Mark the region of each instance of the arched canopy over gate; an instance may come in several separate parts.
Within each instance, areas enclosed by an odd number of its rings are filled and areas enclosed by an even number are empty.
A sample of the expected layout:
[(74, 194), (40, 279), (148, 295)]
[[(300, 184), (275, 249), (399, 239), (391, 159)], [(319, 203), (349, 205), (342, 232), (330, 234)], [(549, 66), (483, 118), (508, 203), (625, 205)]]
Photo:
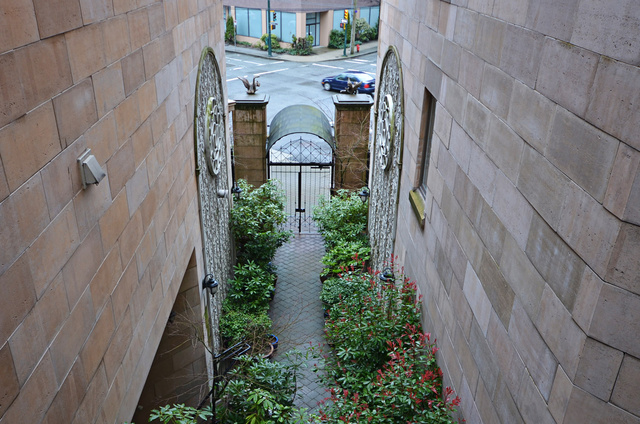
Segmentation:
[(279, 140), (287, 135), (296, 134), (312, 134), (317, 136), (325, 141), (335, 150), (335, 145), (330, 122), (320, 110), (312, 106), (306, 105), (292, 105), (281, 110), (273, 119), (270, 125), (270, 132), (267, 141), (267, 152)]
[(303, 105), (293, 105), (282, 109), (272, 120), (267, 141), (267, 150), (269, 178), (279, 180), (287, 194), (286, 211), (288, 215), (287, 227), (300, 232), (317, 232), (311, 216), (313, 208), (317, 205), (320, 196), (328, 197), (333, 186), (333, 172), (335, 143), (330, 122), (322, 112), (313, 106)]

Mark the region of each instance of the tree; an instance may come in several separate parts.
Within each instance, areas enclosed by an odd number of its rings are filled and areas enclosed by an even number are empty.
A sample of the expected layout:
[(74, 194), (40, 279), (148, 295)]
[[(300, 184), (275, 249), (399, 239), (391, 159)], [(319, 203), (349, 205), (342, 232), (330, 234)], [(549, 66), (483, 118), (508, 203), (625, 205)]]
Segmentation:
[(226, 23), (225, 40), (231, 42), (234, 40), (235, 30), (234, 21), (233, 17), (230, 15), (228, 15)]

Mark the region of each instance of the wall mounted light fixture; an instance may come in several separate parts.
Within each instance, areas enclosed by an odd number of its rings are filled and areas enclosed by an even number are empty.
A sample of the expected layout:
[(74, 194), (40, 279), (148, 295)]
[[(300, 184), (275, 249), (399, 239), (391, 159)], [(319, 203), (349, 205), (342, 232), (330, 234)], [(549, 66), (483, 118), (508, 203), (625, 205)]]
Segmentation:
[(388, 268), (384, 268), (379, 277), (380, 281), (384, 283), (394, 281), (394, 276), (393, 272), (391, 268), (387, 267)]
[(235, 183), (231, 191), (233, 193), (236, 200), (239, 200), (242, 192), (242, 189)]
[(212, 297), (217, 293), (219, 286), (219, 284), (217, 280), (215, 280), (212, 274), (207, 274), (204, 278), (202, 285), (203, 289), (205, 288), (209, 289), (210, 293)]
[(362, 191), (359, 193), (358, 194), (358, 195), (363, 203), (366, 203), (367, 199), (369, 198), (370, 194), (368, 187), (363, 187)]

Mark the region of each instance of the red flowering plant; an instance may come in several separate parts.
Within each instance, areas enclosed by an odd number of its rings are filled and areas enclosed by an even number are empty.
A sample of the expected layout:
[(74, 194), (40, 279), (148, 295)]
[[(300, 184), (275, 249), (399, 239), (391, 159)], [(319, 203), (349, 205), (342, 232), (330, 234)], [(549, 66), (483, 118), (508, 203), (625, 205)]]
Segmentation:
[(369, 291), (344, 299), (332, 308), (325, 329), (328, 343), (333, 346), (333, 351), (324, 357), (324, 381), (330, 388), (330, 396), (320, 412), (320, 421), (334, 423), (365, 423), (370, 422), (379, 424), (412, 423), (418, 424), (429, 423), (443, 424), (452, 422), (450, 416), (460, 401), (451, 388), (442, 386), (442, 372), (436, 362), (437, 348), (428, 333), (423, 333), (420, 324), (420, 298), (416, 296), (416, 284), (407, 279), (403, 281), (377, 282), (377, 273), (344, 273), (341, 278), (366, 278), (370, 281)]

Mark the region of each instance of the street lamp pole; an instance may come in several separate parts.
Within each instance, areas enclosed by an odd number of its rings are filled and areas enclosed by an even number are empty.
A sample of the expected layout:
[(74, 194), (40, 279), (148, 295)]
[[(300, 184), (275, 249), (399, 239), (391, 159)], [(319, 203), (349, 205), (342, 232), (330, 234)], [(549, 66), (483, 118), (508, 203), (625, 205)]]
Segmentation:
[(357, 4), (357, 0), (353, 0), (353, 7), (351, 31), (350, 56), (354, 54), (355, 38), (356, 12)]
[(272, 49), (271, 42), (271, 23), (270, 18), (271, 20), (271, 15), (270, 0), (267, 0), (268, 5), (267, 12), (268, 36), (267, 40), (268, 50), (268, 56), (272, 58), (272, 52), (271, 47)]

